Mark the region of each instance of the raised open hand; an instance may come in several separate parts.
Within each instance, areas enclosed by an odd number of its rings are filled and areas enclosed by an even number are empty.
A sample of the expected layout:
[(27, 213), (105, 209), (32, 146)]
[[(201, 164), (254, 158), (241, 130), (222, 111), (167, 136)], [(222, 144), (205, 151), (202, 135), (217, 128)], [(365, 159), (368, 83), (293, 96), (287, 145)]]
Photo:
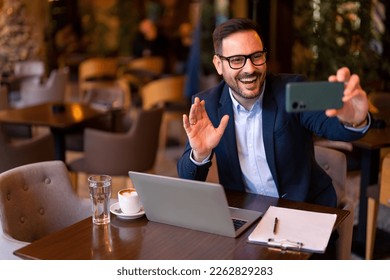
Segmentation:
[(190, 111), (188, 116), (184, 114), (183, 117), (183, 125), (187, 135), (191, 147), (193, 151), (193, 159), (200, 162), (211, 154), (212, 149), (216, 147), (220, 140), (228, 123), (229, 117), (228, 115), (223, 116), (218, 127), (216, 129), (211, 122), (207, 114), (205, 107), (205, 100), (200, 101), (200, 100), (197, 96), (191, 106)]

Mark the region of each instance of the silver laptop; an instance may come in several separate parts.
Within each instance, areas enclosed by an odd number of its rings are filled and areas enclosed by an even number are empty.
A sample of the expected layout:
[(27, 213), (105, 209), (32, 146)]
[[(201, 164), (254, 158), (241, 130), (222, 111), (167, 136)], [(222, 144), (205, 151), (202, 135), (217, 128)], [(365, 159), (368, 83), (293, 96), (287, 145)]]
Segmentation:
[(151, 221), (187, 228), (230, 237), (236, 237), (242, 233), (258, 219), (262, 216), (262, 212), (254, 211), (245, 209), (228, 207), (228, 205), (223, 187), (219, 184), (149, 174), (129, 171), (129, 175), (142, 203), (147, 218)]

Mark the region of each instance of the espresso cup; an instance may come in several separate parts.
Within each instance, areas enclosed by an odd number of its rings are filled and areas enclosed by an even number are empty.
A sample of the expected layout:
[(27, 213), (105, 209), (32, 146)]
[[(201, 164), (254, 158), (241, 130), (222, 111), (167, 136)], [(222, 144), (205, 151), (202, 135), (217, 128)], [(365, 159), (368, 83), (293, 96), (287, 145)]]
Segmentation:
[(118, 199), (121, 210), (124, 214), (133, 214), (138, 213), (141, 209), (141, 204), (137, 193), (135, 189), (129, 188), (125, 188), (127, 189), (123, 189), (118, 192)]

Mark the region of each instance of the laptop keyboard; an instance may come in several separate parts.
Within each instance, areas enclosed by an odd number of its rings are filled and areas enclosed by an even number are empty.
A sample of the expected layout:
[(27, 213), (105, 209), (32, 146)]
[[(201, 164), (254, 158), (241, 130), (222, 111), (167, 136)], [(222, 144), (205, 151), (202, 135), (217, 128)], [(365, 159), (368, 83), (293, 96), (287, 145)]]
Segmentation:
[(235, 230), (236, 231), (242, 227), (243, 225), (247, 223), (248, 222), (244, 220), (240, 220), (238, 219), (232, 218), (233, 223)]

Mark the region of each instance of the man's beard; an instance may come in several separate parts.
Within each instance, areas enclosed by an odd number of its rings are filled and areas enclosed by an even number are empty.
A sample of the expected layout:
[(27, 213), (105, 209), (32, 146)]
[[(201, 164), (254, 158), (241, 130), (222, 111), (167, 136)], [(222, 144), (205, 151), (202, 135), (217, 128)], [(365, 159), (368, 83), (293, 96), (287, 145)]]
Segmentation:
[[(228, 84), (231, 89), (240, 97), (247, 100), (256, 99), (260, 96), (261, 92), (261, 89), (264, 82), (260, 79), (262, 79), (262, 73), (260, 72), (256, 72), (250, 75), (245, 74), (240, 76), (235, 79), (236, 83), (233, 85)], [(254, 95), (253, 92), (250, 94), (245, 94), (245, 89), (243, 89), (243, 88), (245, 84), (245, 81), (252, 81), (259, 84), (257, 90)], [(243, 86), (239, 87), (240, 83)], [(255, 81), (253, 80), (256, 79)]]

